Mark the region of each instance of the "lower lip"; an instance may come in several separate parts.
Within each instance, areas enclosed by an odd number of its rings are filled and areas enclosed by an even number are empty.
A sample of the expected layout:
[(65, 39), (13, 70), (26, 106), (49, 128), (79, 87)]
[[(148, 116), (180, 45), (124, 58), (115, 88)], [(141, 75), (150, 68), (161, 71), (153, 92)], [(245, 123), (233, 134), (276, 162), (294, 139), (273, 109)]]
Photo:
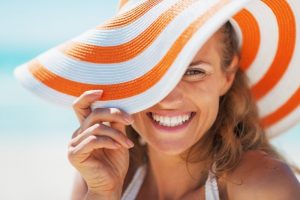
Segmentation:
[(195, 115), (194, 111), (191, 115), (191, 116), (188, 121), (187, 121), (180, 125), (173, 127), (171, 127), (163, 126), (158, 123), (152, 119), (152, 117), (150, 113), (149, 112), (149, 117), (154, 127), (160, 131), (169, 132), (176, 132), (181, 131), (186, 128), (190, 124), (192, 120)]

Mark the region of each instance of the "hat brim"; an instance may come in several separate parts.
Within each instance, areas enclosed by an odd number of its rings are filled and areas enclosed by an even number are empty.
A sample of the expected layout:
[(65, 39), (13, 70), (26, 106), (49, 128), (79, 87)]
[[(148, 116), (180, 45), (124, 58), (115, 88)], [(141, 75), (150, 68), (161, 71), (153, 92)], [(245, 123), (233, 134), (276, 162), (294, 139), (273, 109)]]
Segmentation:
[[(290, 5), (285, 1), (272, 2), (266, 1), (232, 0), (211, 0), (207, 1), (187, 0), (176, 1), (172, 0), (157, 0), (144, 2), (121, 14), (111, 21), (45, 53), (29, 63), (18, 68), (15, 72), (16, 76), (27, 88), (51, 101), (65, 105), (71, 105), (74, 100), (86, 90), (97, 89), (104, 89), (103, 98), (92, 106), (94, 107), (115, 107), (120, 108), (129, 113), (135, 113), (146, 109), (157, 103), (171, 92), (181, 79), (187, 67), (203, 44), (227, 21), (231, 20), (240, 37), (242, 54), (242, 65), (247, 74), (253, 74), (250, 78), (254, 95), (258, 102), (261, 116), (267, 127), (277, 125), (276, 131), (271, 131), (273, 135), (297, 122), (295, 118), (300, 117), (299, 104), (299, 78), (295, 77), (295, 72), (299, 72), (299, 68), (294, 67), (300, 63), (294, 55), (299, 52), (297, 33), (299, 29), (299, 18), (293, 9), (299, 9), (299, 3), (292, 0)], [(266, 102), (283, 92), (282, 87), (287, 86), (287, 83), (282, 84), (287, 72), (291, 73), (294, 78), (285, 97), (276, 98), (276, 106), (265, 109)], [(265, 9), (268, 6), (276, 18), (274, 26), (276, 30), (272, 30), (272, 25), (267, 25), (271, 30), (265, 28), (263, 19), (266, 15), (258, 12), (259, 8)], [(277, 30), (278, 36), (265, 41), (266, 35)], [(288, 5), (284, 13), (273, 12), (276, 8)], [(283, 28), (280, 19), (287, 20), (291, 26)], [(274, 45), (274, 55), (266, 50)], [(290, 117), (289, 123), (277, 124)], [(281, 45), (286, 45), (284, 54)], [(280, 70), (279, 65), (284, 66), (284, 70)], [(269, 77), (276, 75), (276, 79)], [(255, 80), (252, 77), (261, 77)], [(282, 63), (282, 55), (285, 59)], [(280, 89), (276, 90), (278, 84)]]

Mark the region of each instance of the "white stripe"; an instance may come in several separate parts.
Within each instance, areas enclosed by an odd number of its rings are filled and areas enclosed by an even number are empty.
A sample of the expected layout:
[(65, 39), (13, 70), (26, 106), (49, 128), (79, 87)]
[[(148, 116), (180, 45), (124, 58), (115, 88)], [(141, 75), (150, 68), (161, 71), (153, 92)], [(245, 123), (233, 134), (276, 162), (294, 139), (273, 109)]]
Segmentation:
[(205, 184), (205, 199), (210, 200), (219, 200), (219, 191), (215, 175), (212, 174), (212, 172), (209, 172), (209, 174), (207, 180)]
[(299, 124), (300, 120), (300, 106), (298, 106), (294, 111), (281, 120), (277, 123), (272, 126), (266, 130), (266, 133), (269, 138), (275, 137), (282, 133), (286, 131), (297, 124)]
[(300, 85), (300, 77), (299, 73), (300, 59), (300, 16), (300, 8), (298, 7), (294, 7), (294, 14), (296, 17), (296, 44), (294, 53), (291, 61), (289, 67), (281, 79), (271, 91), (258, 102), (258, 107), (260, 111), (261, 116), (265, 116), (268, 115), (273, 112), (280, 107), (299, 89)]
[(28, 70), (28, 65), (25, 64), (15, 69), (14, 74), (16, 78), (23, 86), (34, 94), (48, 101), (48, 102), (55, 103), (62, 106), (67, 107), (71, 107), (72, 103), (76, 98), (72, 96), (64, 94), (61, 93), (45, 85), (35, 78)]
[(258, 53), (256, 57), (251, 66), (247, 69), (246, 73), (250, 79), (250, 85), (252, 86), (258, 82), (263, 78), (273, 61), (277, 51), (279, 36), (278, 27), (276, 17), (270, 8), (266, 4), (261, 1), (256, 0), (251, 2), (247, 8), (248, 11), (253, 14), (259, 25), (261, 39), (259, 48)]
[(240, 28), (238, 24), (234, 19), (235, 18), (232, 18), (229, 20), (234, 29), (236, 34), (237, 34), (238, 42), (238, 46), (240, 50), (241, 48), (241, 47), (243, 40), (243, 36)]
[(145, 14), (135, 21), (126, 26), (114, 29), (102, 30), (92, 29), (72, 40), (75, 42), (80, 42), (92, 45), (99, 46), (114, 46), (123, 44), (128, 42), (132, 40), (138, 36), (148, 28), (161, 14), (165, 12), (173, 5), (179, 1), (177, 0), (165, 0), (155, 6)]
[[(260, 112), (260, 116), (264, 117), (274, 112), (275, 111), (285, 103), (299, 88), (300, 84), (299, 71), (299, 66), (300, 62), (299, 61), (297, 65), (293, 64), (288, 68), (286, 72), (282, 78), (270, 92), (261, 99), (258, 102), (258, 107)], [(295, 63), (294, 61), (300, 59), (295, 56), (293, 61)], [(298, 50), (299, 52), (299, 47)]]
[(147, 167), (145, 163), (144, 165), (140, 166), (136, 171), (133, 178), (132, 179), (129, 185), (128, 185), (121, 198), (121, 200), (133, 200), (137, 198), (138, 192), (139, 192), (142, 185), (144, 181), (146, 175), (147, 169)]
[[(62, 77), (73, 81), (92, 84), (112, 84), (126, 82), (142, 76), (153, 68), (163, 57), (168, 51), (176, 40), (188, 26), (191, 23), (199, 17), (209, 7), (213, 6), (218, 0), (211, 0), (209, 4), (199, 0), (195, 5), (190, 7), (182, 13), (173, 21), (167, 27), (159, 36), (149, 48), (131, 60), (122, 63), (110, 64), (93, 64), (72, 59), (64, 55), (56, 50), (52, 50), (38, 57), (38, 60), (49, 70)], [(113, 75), (114, 79), (111, 78)]]

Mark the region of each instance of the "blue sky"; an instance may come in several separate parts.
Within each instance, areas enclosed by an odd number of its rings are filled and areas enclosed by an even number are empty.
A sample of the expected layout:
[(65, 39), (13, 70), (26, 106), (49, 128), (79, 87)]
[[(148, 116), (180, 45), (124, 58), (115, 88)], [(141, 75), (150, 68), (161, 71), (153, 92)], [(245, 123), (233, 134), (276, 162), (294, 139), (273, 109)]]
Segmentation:
[[(21, 87), (13, 77), (12, 72), (15, 67), (28, 61), (40, 53), (80, 34), (86, 30), (102, 23), (107, 19), (115, 14), (117, 10), (118, 0), (99, 0), (79, 1), (63, 0), (65, 1), (51, 0), (53, 1), (37, 0), (20, 1), (14, 0), (6, 1), (0, 0), (0, 89), (2, 92), (0, 100), (0, 136), (5, 137), (13, 137), (15, 136), (23, 138), (23, 135), (36, 137), (38, 134), (45, 135), (50, 132), (60, 134), (61, 132), (70, 133), (77, 126), (77, 122), (71, 110), (67, 110), (48, 103), (25, 90)], [(65, 119), (70, 119), (66, 123)], [(62, 113), (58, 116), (57, 117), (57, 113)]]
[(65, 0), (61, 1), (55, 0), (48, 1), (44, 0), (30, 0), (26, 1), (14, 0), (0, 0), (0, 23), (1, 27), (0, 36), (0, 43), (1, 48), (5, 47), (16, 48), (38, 48), (46, 46), (46, 47), (58, 44), (77, 35), (90, 28), (101, 23), (106, 19), (116, 13), (118, 0), (97, 0), (79, 1)]

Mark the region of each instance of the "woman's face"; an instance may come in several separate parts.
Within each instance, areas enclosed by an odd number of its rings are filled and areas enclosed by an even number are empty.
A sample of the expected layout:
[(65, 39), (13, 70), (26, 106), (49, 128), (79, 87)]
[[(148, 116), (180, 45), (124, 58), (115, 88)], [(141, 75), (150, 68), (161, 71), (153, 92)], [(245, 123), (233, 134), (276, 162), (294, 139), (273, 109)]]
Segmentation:
[(215, 33), (204, 45), (197, 54), (179, 83), (171, 92), (171, 93), (158, 103), (150, 108), (139, 113), (133, 114), (134, 122), (132, 126), (148, 144), (148, 148), (152, 148), (161, 153), (172, 155), (180, 154), (188, 149), (200, 140), (209, 128), (211, 127), (215, 120), (218, 112), (219, 99), (229, 88), (235, 75), (224, 73), (221, 69), (221, 54), (220, 43), (221, 33)]

